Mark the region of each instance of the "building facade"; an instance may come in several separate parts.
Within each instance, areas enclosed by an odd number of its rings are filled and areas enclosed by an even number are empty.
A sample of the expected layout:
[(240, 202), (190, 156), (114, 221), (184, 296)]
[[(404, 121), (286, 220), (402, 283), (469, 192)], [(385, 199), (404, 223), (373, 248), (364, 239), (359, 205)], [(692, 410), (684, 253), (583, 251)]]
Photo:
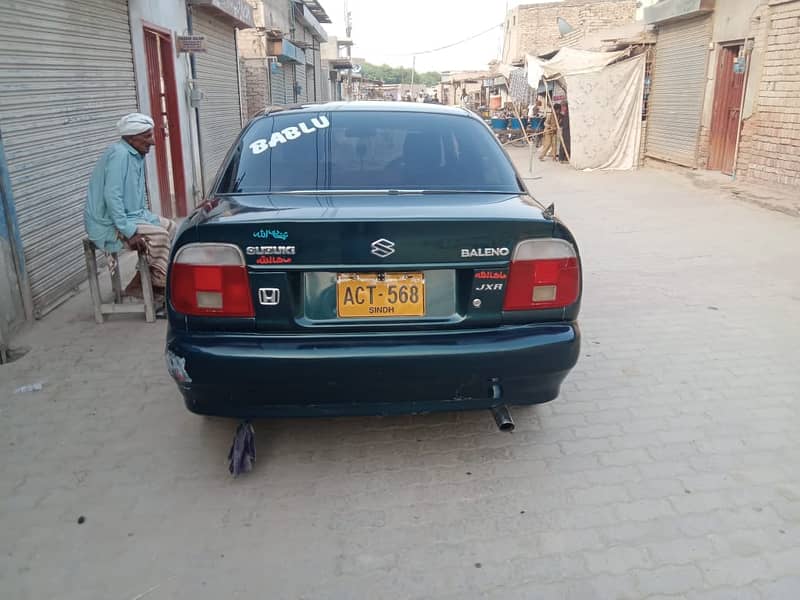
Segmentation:
[[(119, 138), (114, 125), (123, 114), (138, 111), (153, 115), (157, 145), (147, 160), (146, 180), (150, 207), (156, 213), (174, 218), (184, 216), (199, 202), (220, 165), (224, 152), (241, 129), (242, 122), (235, 28), (253, 26), (251, 8), (242, 0), (65, 0), (47, 3), (0, 0), (0, 107), (0, 198), (4, 217), (0, 226), (0, 338), (28, 319), (37, 318), (68, 297), (86, 277), (81, 241), (84, 236), (83, 213), (87, 183), (94, 165), (107, 146)], [(176, 36), (202, 35), (204, 51), (193, 54), (178, 52)]]
[(329, 39), (321, 24), (332, 22), (317, 0), (247, 0), (253, 9), (256, 27), (239, 32), (239, 54), (242, 67), (246, 117), (251, 117), (269, 106), (311, 102), (325, 99), (328, 75), (323, 70), (320, 46)]
[(485, 81), (494, 79), (495, 74), (487, 71), (478, 71), (443, 73), (439, 88), (439, 96), (442, 104), (457, 106), (465, 105), (471, 108), (477, 108), (488, 103), (485, 92), (486, 90)]
[(735, 3), (706, 0), (664, 0), (644, 9), (644, 19), (658, 29), (646, 146), (646, 156), (689, 167), (717, 170), (746, 181), (797, 188), (800, 184), (800, 51), (800, 0), (741, 0)]
[(752, 183), (786, 186), (791, 194), (800, 194), (800, 16), (800, 1), (779, 2), (774, 0), (760, 6), (754, 15), (757, 20), (750, 25), (754, 43), (752, 69), (760, 72), (759, 82), (746, 90), (740, 145), (736, 163), (736, 177)]
[(541, 55), (563, 47), (578, 45), (585, 36), (618, 25), (635, 22), (637, 7), (637, 0), (568, 0), (561, 2), (549, 2), (519, 5), (507, 13), (504, 27), (503, 64), (521, 64), (527, 54)]

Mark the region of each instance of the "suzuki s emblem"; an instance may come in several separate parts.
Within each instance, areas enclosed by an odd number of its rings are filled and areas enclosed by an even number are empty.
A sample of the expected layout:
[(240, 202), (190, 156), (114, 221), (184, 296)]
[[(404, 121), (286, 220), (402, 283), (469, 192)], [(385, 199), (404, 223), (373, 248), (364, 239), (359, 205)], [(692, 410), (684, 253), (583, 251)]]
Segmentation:
[(371, 242), (371, 253), (381, 258), (385, 258), (391, 255), (395, 252), (395, 242), (382, 238)]

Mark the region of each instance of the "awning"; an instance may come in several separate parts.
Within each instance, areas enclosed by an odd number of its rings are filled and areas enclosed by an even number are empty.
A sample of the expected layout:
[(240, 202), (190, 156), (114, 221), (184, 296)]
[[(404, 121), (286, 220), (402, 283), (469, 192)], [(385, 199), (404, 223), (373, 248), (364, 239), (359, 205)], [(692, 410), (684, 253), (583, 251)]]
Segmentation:
[(232, 23), (234, 27), (244, 29), (256, 27), (253, 17), (253, 8), (244, 0), (190, 0), (189, 5), (205, 9)]
[(528, 74), (528, 80), (530, 87), (538, 87), (539, 82), (542, 77), (551, 78), (560, 76), (573, 75), (598, 71), (628, 54), (628, 50), (609, 52), (598, 52), (568, 48), (562, 48), (552, 59), (544, 60), (529, 54), (526, 59)]
[[(297, 6), (301, 7), (297, 14), (298, 18), (310, 29), (314, 38), (321, 42), (327, 42), (328, 38), (327, 33), (321, 25), (314, 12), (305, 4), (300, 4), (298, 1)], [(327, 22), (331, 22), (329, 18)]]
[(276, 56), (278, 61), (282, 63), (288, 63), (292, 62), (302, 64), (305, 62), (305, 54), (303, 50), (291, 42), (285, 39), (278, 40), (269, 40), (269, 51), (271, 56)]
[(663, 0), (654, 5), (644, 7), (643, 11), (645, 23), (653, 24), (674, 21), (703, 15), (712, 12), (715, 4), (714, 0)]
[(330, 18), (326, 12), (320, 4), (318, 0), (303, 0), (304, 4), (306, 5), (317, 20), (321, 23), (329, 24), (332, 22)]
[(328, 59), (328, 63), (331, 69), (340, 70), (349, 70), (353, 68), (353, 63), (350, 59), (344, 58), (339, 58), (335, 59)]

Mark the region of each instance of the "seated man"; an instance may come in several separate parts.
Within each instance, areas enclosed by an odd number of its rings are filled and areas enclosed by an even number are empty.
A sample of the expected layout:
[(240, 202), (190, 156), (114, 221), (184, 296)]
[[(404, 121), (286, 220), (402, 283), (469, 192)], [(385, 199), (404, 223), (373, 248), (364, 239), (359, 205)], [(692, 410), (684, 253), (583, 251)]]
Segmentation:
[[(133, 113), (121, 118), (117, 125), (121, 139), (106, 150), (94, 168), (89, 184), (84, 219), (87, 234), (96, 247), (107, 253), (109, 268), (113, 274), (117, 266), (110, 255), (124, 248), (146, 250), (154, 292), (160, 295), (164, 293), (170, 246), (176, 230), (175, 222), (155, 215), (146, 208), (144, 168), (146, 155), (155, 143), (153, 135), (154, 122), (148, 115)], [(126, 290), (126, 294), (141, 296), (141, 284), (138, 273)]]

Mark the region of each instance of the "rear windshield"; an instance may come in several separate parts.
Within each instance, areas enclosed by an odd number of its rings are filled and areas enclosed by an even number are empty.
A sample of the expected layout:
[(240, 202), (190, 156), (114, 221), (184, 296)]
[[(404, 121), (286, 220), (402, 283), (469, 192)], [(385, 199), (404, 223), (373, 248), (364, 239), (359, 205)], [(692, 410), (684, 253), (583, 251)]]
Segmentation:
[(217, 188), (218, 193), (254, 193), (300, 191), (371, 190), (438, 190), (516, 192), (520, 191), (514, 170), (492, 135), (480, 122), (465, 116), (424, 113), (357, 111), (279, 114), (255, 122), (240, 139), (230, 156)]

